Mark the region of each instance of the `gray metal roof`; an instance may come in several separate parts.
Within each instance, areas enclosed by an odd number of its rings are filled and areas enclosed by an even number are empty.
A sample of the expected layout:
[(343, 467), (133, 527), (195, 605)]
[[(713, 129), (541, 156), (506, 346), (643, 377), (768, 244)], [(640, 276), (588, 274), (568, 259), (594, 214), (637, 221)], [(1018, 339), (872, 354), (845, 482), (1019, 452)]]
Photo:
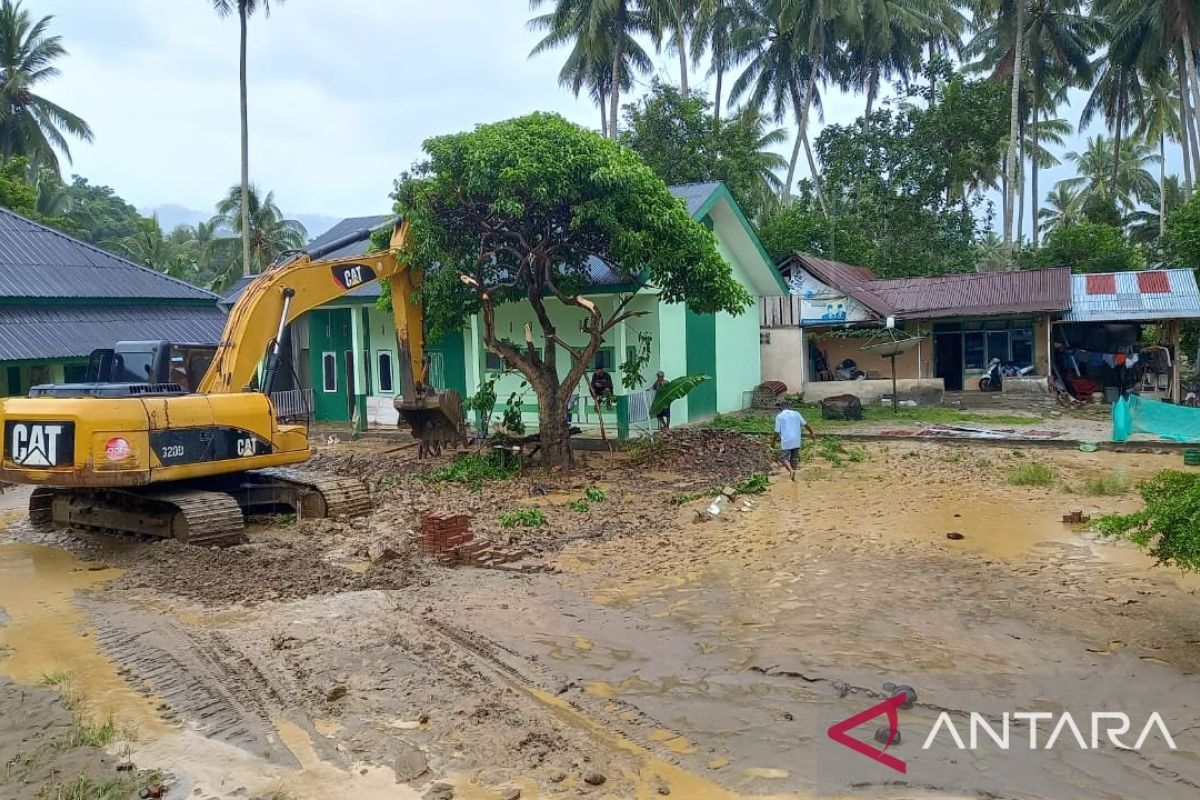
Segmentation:
[[(393, 214), (349, 218), (342, 220), (321, 235), (313, 239), (307, 244), (305, 249), (310, 251), (348, 235), (364, 229), (372, 231), (391, 224), (397, 217)], [(369, 245), (369, 240), (365, 239), (326, 254), (323, 258), (336, 258), (346, 256), (359, 255), (366, 252)]]
[(1180, 319), (1200, 319), (1200, 294), (1193, 271), (1185, 268), (1128, 272), (1081, 274), (1071, 277), (1072, 307), (1063, 317), (1063, 321), (1076, 322), (1130, 321)]
[(214, 302), (217, 295), (137, 264), (28, 219), (0, 207), (0, 298), (66, 298), (183, 300)]
[(956, 274), (883, 280), (866, 283), (862, 288), (876, 297), (898, 317), (906, 319), (924, 319), (950, 317), (994, 316), (1024, 313), (1065, 311), (1071, 305), (1071, 294), (1067, 267), (1039, 270)]
[(719, 181), (710, 181), (669, 186), (670, 193), (684, 201), (690, 214), (695, 215), (704, 204), (721, 185)]
[(130, 305), (117, 307), (75, 306), (23, 307), (0, 307), (0, 361), (73, 357), (87, 357), (94, 349), (114, 346), (115, 342), (159, 339), (190, 344), (219, 344), (226, 316), (215, 306), (154, 306)]

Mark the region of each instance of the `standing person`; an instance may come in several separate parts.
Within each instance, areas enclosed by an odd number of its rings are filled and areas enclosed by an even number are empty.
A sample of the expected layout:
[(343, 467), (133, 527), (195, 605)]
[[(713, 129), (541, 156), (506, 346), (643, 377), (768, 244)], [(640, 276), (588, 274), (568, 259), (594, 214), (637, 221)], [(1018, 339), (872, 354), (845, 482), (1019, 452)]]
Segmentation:
[(795, 481), (797, 468), (799, 463), (803, 432), (807, 432), (810, 437), (815, 437), (814, 431), (799, 412), (789, 407), (785, 401), (781, 401), (776, 405), (780, 410), (776, 417), (775, 424), (775, 440), (778, 444), (780, 452), (780, 463), (789, 471), (791, 480)]
[[(670, 407), (668, 404), (657, 416), (660, 431), (665, 431), (670, 429)], [(658, 392), (665, 386), (667, 382), (663, 371), (658, 371), (655, 382), (651, 386), (657, 398)]]

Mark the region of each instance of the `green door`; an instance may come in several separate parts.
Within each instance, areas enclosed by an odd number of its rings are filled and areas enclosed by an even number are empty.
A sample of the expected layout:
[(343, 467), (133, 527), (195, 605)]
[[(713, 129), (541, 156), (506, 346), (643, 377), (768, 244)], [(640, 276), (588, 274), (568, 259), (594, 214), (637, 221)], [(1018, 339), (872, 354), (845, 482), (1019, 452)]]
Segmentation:
[(350, 308), (318, 309), (309, 313), (309, 345), (314, 398), (314, 418), (319, 421), (349, 421), (353, 389), (351, 385), (352, 373), (346, 367), (353, 360)]
[(687, 396), (689, 416), (689, 421), (704, 419), (714, 416), (717, 410), (716, 335), (716, 320), (713, 314), (699, 315), (687, 310), (685, 327), (687, 370), (689, 375), (704, 374), (710, 376), (710, 380), (705, 381), (698, 386)]

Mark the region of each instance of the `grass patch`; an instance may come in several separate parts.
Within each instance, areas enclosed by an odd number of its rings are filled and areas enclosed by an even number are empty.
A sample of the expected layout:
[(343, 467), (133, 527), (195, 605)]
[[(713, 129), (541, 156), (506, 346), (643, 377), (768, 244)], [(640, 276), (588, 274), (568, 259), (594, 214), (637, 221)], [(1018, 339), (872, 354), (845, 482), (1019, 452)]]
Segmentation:
[(590, 487), (584, 491), (584, 499), (589, 502), (603, 502), (608, 498), (604, 490), (598, 487)]
[(580, 499), (571, 501), (566, 504), (569, 509), (581, 513), (586, 513), (590, 508), (589, 503), (585, 500)]
[(1130, 486), (1129, 480), (1123, 472), (1115, 471), (1099, 475), (1091, 476), (1075, 487), (1074, 491), (1080, 494), (1106, 497), (1124, 495)]
[(499, 519), (501, 526), (505, 528), (522, 527), (536, 527), (548, 525), (548, 521), (541, 509), (535, 508), (517, 508), (502, 514)]
[(736, 483), (732, 487), (737, 494), (760, 494), (765, 492), (769, 484), (768, 476), (764, 473), (756, 472), (740, 482)]
[(827, 461), (835, 467), (843, 467), (847, 461), (856, 463), (865, 460), (866, 452), (863, 448), (855, 446), (847, 446), (838, 438), (834, 436), (821, 436), (814, 444), (804, 451), (804, 457), (809, 458), (821, 458)]
[(88, 775), (81, 775), (68, 783), (44, 787), (36, 795), (37, 800), (125, 800), (133, 795), (136, 787), (129, 781), (123, 778), (112, 778), (98, 782)]
[(1015, 486), (1051, 486), (1056, 480), (1056, 474), (1053, 469), (1039, 462), (1032, 462), (1013, 467), (1008, 474), (1008, 483)]
[(686, 492), (674, 495), (669, 498), (669, 504), (676, 506), (681, 506), (707, 496), (705, 494), (694, 492)]
[(422, 474), (419, 478), (430, 483), (449, 482), (465, 484), (477, 490), (485, 482), (505, 480), (517, 475), (518, 467), (503, 465), (495, 455), (468, 454), (459, 457), (449, 464)]

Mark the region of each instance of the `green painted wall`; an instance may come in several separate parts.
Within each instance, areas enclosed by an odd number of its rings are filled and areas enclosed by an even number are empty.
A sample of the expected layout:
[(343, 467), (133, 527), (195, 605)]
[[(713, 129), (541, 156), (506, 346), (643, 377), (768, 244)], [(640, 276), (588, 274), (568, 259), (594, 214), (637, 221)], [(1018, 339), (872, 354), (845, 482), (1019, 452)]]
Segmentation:
[[(352, 350), (351, 323), (351, 310), (346, 308), (324, 308), (310, 312), (308, 316), (309, 332), (309, 347), (314, 395), (314, 415), (317, 420), (328, 421), (350, 421), (349, 398), (352, 392), (352, 377), (347, 371), (346, 354)], [(326, 391), (324, 361), (325, 354), (333, 354), (336, 373), (336, 385), (333, 391)]]
[(688, 422), (712, 417), (718, 411), (718, 396), (717, 387), (720, 377), (717, 368), (717, 356), (716, 339), (717, 327), (715, 314), (705, 314), (701, 315), (686, 311), (686, 332), (685, 330), (687, 375), (706, 374), (712, 378), (696, 387), (688, 396)]
[(439, 354), (442, 362), (442, 374), (443, 388), (456, 390), (463, 398), (474, 393), (474, 389), (468, 392), (467, 377), (467, 357), (464, 334), (460, 332), (453, 332), (445, 335), (440, 339), (427, 345), (427, 351), (430, 355)]
[[(722, 413), (738, 411), (746, 407), (746, 392), (750, 391), (762, 381), (760, 335), (757, 302), (745, 312), (736, 316), (723, 312), (717, 314), (715, 320), (715, 341), (722, 343), (716, 351), (716, 411)], [(734, 278), (747, 287), (753, 286), (746, 268), (722, 239), (718, 239), (718, 247), (722, 255), (731, 266)]]
[(80, 382), (85, 377), (88, 359), (68, 358), (40, 361), (0, 361), (0, 396), (24, 396), (31, 386), (44, 383)]

